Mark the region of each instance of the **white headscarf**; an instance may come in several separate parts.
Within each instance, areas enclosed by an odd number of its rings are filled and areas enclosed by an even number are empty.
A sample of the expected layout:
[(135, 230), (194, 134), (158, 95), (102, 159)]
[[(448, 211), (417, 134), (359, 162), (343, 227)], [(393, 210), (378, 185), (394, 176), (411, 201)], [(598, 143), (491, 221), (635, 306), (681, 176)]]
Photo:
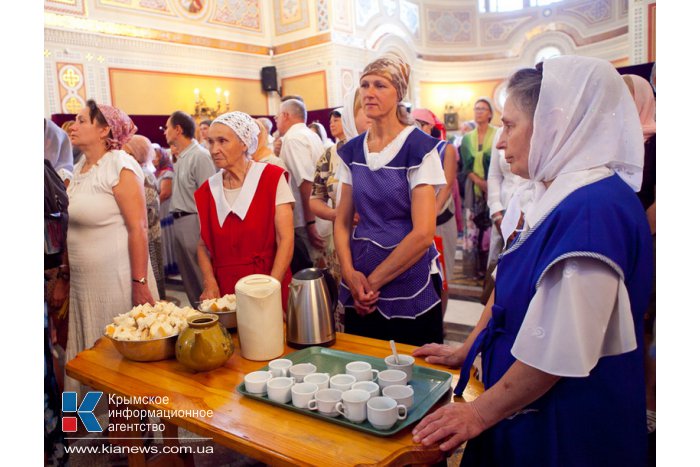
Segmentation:
[(345, 95), (344, 100), (344, 104), (341, 115), (343, 130), (346, 136), (347, 141), (359, 135), (358, 131), (355, 124), (355, 120), (354, 105), (356, 89), (354, 89)]
[(558, 175), (605, 166), (613, 170), (634, 190), (638, 192), (641, 186), (644, 152), (643, 139), (636, 106), (621, 76), (609, 62), (595, 58), (576, 56), (562, 56), (545, 60), (543, 64), (543, 80), (533, 120), (533, 127), (528, 164), (530, 183), (518, 190), (511, 199), (501, 226), (505, 239), (516, 229), (521, 210), (521, 199), (530, 199), (534, 205), (546, 191), (543, 182), (553, 181)]
[(602, 166), (606, 166), (616, 171), (621, 178), (637, 192), (641, 186), (644, 151), (642, 134), (639, 128), (639, 118), (635, 104), (621, 76), (609, 62), (595, 58), (576, 56), (559, 56), (543, 62), (543, 79), (538, 103), (535, 111), (529, 158), (529, 175), (533, 182), (553, 181), (558, 175)]
[(219, 123), (223, 124), (231, 128), (247, 147), (247, 155), (250, 156), (256, 152), (258, 143), (258, 136), (261, 131), (251, 116), (243, 112), (237, 111), (222, 114), (214, 120), (211, 124)]

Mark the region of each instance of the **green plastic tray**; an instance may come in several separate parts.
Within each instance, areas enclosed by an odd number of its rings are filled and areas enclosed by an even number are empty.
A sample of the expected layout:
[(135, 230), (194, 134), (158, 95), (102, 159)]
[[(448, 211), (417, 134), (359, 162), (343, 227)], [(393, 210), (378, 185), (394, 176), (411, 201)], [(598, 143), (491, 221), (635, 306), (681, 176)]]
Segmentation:
[[(237, 386), (237, 391), (242, 395), (313, 417), (361, 431), (380, 436), (389, 436), (398, 432), (422, 418), (436, 402), (451, 389), (452, 375), (447, 372), (414, 365), (412, 379), (409, 384), (414, 388), (414, 403), (405, 420), (399, 420), (392, 428), (385, 430), (377, 430), (366, 420), (360, 424), (352, 422), (341, 416), (329, 417), (307, 409), (296, 408), (291, 402), (284, 404), (270, 400), (266, 395), (255, 394), (246, 391), (244, 382)], [(326, 373), (332, 375), (345, 373), (345, 364), (354, 361), (365, 361), (371, 364), (373, 369), (382, 370), (387, 369), (384, 359), (321, 347), (309, 347), (278, 358), (287, 358), (296, 364), (306, 362), (314, 364), (317, 368), (317, 372)], [(269, 370), (268, 366), (264, 366), (259, 370)]]

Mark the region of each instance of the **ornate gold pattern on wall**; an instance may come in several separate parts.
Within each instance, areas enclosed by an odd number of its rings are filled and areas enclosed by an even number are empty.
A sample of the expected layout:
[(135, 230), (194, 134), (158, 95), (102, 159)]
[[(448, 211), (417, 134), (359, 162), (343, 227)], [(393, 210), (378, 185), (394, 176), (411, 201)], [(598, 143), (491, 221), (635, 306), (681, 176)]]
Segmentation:
[(427, 38), (429, 42), (443, 45), (459, 43), (469, 43), (473, 42), (473, 32), (475, 25), (476, 12), (474, 8), (466, 9), (431, 8), (426, 10)]
[(316, 4), (317, 20), (316, 22), (318, 31), (321, 32), (329, 30), (329, 11), (328, 13), (329, 5), (328, 6), (329, 0), (316, 0)]
[(174, 16), (174, 13), (169, 5), (167, 0), (98, 0), (99, 5), (107, 6), (130, 10), (145, 11), (153, 13), (158, 13), (170, 16)]
[(557, 10), (562, 14), (568, 13), (580, 19), (586, 23), (592, 25), (610, 20), (612, 17), (612, 7), (611, 0), (595, 0), (593, 1), (588, 1), (581, 4), (575, 4), (571, 6), (564, 5), (558, 6)]
[(520, 26), (533, 19), (533, 16), (528, 15), (523, 17), (518, 17), (511, 19), (496, 19), (482, 20), (480, 29), (482, 34), (482, 43), (484, 44), (507, 43), (514, 31)]
[(86, 32), (160, 41), (213, 48), (260, 55), (268, 55), (269, 48), (261, 46), (205, 37), (135, 26), (82, 18), (71, 17), (44, 12), (44, 27), (57, 27), (80, 32)]
[(56, 63), (59, 86), (59, 92), (60, 106), (63, 113), (76, 113), (85, 105), (86, 97), (84, 73), (82, 64), (64, 63)]
[(60, 13), (65, 13), (81, 15), (85, 15), (85, 7), (84, 0), (44, 0), (44, 9), (48, 11), (52, 11)]
[(310, 23), (309, 19), (308, 4), (307, 0), (274, 0), (274, 7), (275, 31), (277, 35), (285, 34), (303, 29), (308, 28)]
[(218, 24), (262, 32), (261, 23), (260, 3), (259, 0), (216, 0), (214, 3), (214, 11), (209, 22), (213, 24)]
[(279, 55), (299, 50), (305, 48), (330, 42), (331, 40), (331, 32), (327, 32), (318, 35), (278, 45), (273, 48), (274, 55)]

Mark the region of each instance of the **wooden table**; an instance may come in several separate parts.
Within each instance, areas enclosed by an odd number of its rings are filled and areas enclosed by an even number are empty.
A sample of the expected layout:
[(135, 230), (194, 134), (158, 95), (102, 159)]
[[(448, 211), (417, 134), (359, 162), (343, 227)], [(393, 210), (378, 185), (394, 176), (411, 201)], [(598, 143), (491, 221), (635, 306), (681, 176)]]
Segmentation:
[[(124, 359), (106, 338), (100, 339), (93, 348), (83, 351), (66, 365), (67, 374), (84, 384), (108, 394), (127, 397), (146, 396), (169, 396), (169, 405), (149, 404), (138, 408), (174, 410), (213, 410), (213, 417), (188, 417), (168, 419), (166, 436), (176, 436), (178, 426), (241, 453), (269, 464), (284, 465), (388, 465), (427, 464), (442, 460), (442, 453), (436, 448), (426, 449), (412, 442), (411, 426), (390, 437), (380, 437), (279, 408), (238, 394), (235, 389), (243, 380), (244, 374), (258, 369), (268, 363), (246, 360), (241, 357), (237, 337), (234, 336), (236, 352), (223, 367), (208, 372), (196, 373), (187, 369), (174, 359), (157, 362), (141, 363)], [(390, 353), (388, 342), (346, 334), (338, 333), (334, 349), (383, 358)], [(479, 383), (470, 383), (461, 400), (473, 400), (483, 389)], [(129, 455), (130, 465), (146, 465), (146, 460), (143, 455)], [(413, 350), (413, 346), (397, 344), (398, 352), (408, 354)], [(427, 364), (423, 359), (417, 359), (417, 364), (442, 370), (446, 368)], [(191, 458), (181, 457), (177, 464), (192, 464)], [(457, 381), (459, 372), (453, 371), (453, 388)], [(287, 346), (285, 354), (296, 350)], [(158, 464), (174, 465), (172, 460)], [(454, 398), (450, 395), (442, 399), (446, 401)], [(129, 441), (132, 445), (141, 441)]]

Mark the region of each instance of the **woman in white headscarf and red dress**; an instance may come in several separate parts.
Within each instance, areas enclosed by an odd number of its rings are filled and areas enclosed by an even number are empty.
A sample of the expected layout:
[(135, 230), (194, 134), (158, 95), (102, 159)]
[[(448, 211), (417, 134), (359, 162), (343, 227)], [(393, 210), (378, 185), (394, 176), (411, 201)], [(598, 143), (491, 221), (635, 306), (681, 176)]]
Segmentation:
[(194, 194), (199, 216), (201, 237), (198, 249), (198, 260), (203, 275), (204, 289), (200, 299), (218, 298), (224, 295), (234, 293), (236, 282), (246, 276), (253, 274), (265, 274), (273, 277), (281, 283), (282, 305), (286, 309), (291, 272), (289, 268), (292, 256), (294, 236), (292, 210), (294, 199), (284, 170), (276, 165), (252, 161), (251, 156), (257, 149), (259, 129), (254, 120), (247, 114), (237, 111), (221, 115), (213, 121), (208, 133), (209, 149), (214, 163), (220, 170), (206, 181)]
[[(461, 465), (478, 466), (559, 466), (646, 465), (647, 448), (643, 354), (643, 315), (648, 301), (652, 275), (652, 248), (650, 231), (642, 205), (635, 194), (642, 182), (643, 139), (636, 107), (620, 75), (608, 61), (586, 57), (563, 56), (544, 61), (542, 68), (520, 70), (511, 77), (503, 114), (504, 130), (498, 144), (515, 174), (530, 179), (533, 199), (524, 216), (524, 226), (513, 243), (499, 258), (494, 291), (474, 331), (459, 349), (430, 343), (413, 353), (428, 362), (463, 367), (455, 395), (463, 395), (475, 356), (481, 352), (485, 392), (471, 402), (447, 404), (422, 420), (413, 431), (414, 441), (451, 451), (468, 439)], [(519, 196), (516, 192), (509, 205), (502, 226), (505, 239), (514, 231), (519, 217)]]

